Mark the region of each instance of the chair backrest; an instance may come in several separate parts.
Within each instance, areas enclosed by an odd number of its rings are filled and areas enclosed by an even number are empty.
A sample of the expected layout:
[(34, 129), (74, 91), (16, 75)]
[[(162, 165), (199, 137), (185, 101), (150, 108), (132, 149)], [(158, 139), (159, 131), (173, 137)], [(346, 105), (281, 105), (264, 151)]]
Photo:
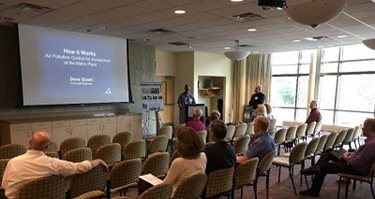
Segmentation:
[(246, 135), (251, 135), (249, 136), (254, 135), (255, 135), (254, 128), (254, 122), (251, 122), (247, 123), (247, 126)]
[(158, 135), (151, 141), (148, 147), (148, 155), (149, 155), (156, 152), (161, 152), (166, 151), (168, 144), (168, 136), (166, 135)]
[(174, 193), (173, 199), (195, 199), (200, 198), (205, 187), (207, 180), (207, 175), (202, 173), (203, 174), (198, 174), (188, 177), (190, 178), (185, 179), (179, 184)]
[(274, 140), (275, 136), (276, 131), (275, 130), (272, 130), (268, 131), (268, 133)]
[(317, 121), (314, 131), (314, 135), (319, 134), (319, 133), (321, 130), (323, 123), (323, 122), (321, 119), (318, 123)]
[(0, 159), (0, 182), (2, 182), (4, 172), (6, 167), (9, 160), (10, 159)]
[(139, 176), (141, 175), (142, 167), (142, 163), (140, 159), (133, 159), (129, 160), (123, 161), (115, 165), (111, 170), (109, 177), (110, 182), (109, 185), (108, 189), (115, 190), (119, 188), (127, 188), (128, 185), (132, 185), (134, 183), (138, 182)]
[(94, 135), (89, 138), (87, 143), (87, 147), (91, 149), (93, 151), (93, 155), (95, 156), (96, 150), (100, 147), (104, 145), (112, 143), (110, 141), (110, 136), (105, 134), (97, 134), (99, 135)]
[(0, 159), (10, 159), (12, 158), (23, 154), (26, 153), (26, 149), (23, 145), (15, 144), (8, 144), (0, 146)]
[(179, 130), (181, 128), (187, 125), (184, 123), (180, 123), (182, 124), (179, 124), (175, 127), (173, 135), (173, 137), (177, 137), (177, 133)]
[(132, 138), (133, 136), (131, 132), (127, 132), (128, 131), (124, 132), (120, 132), (114, 135), (113, 140), (112, 138), (112, 143), (118, 143), (120, 144), (122, 149), (126, 146), (125, 145), (132, 141)]
[(56, 143), (55, 142), (51, 142), (46, 151), (47, 152), (58, 152), (58, 148)]
[(288, 128), (286, 134), (285, 140), (286, 142), (290, 142), (293, 141), (296, 137), (296, 133), (297, 127), (295, 126), (291, 126), (289, 127)]
[(16, 197), (18, 199), (39, 199), (43, 198), (60, 199), (65, 199), (64, 177), (55, 175), (50, 176), (36, 179), (25, 183), (19, 190)]
[(179, 157), (181, 157), (181, 155), (176, 149), (172, 154), (172, 155), (170, 159), (171, 159), (170, 162), (171, 164), (173, 161), (173, 160)]
[(236, 129), (236, 126), (234, 125), (228, 125), (227, 128), (227, 134), (225, 138), (225, 139), (230, 140), (232, 140), (233, 137)]
[(127, 144), (124, 149), (122, 153), (125, 160), (136, 158), (141, 158), (141, 159), (145, 158), (145, 153), (146, 155), (145, 149), (146, 151), (146, 145), (145, 140), (136, 140)]
[(67, 138), (69, 139), (65, 139), (60, 145), (60, 152), (62, 158), (67, 151), (74, 149), (82, 148), (86, 147), (85, 140), (81, 138)]
[(232, 188), (233, 183), (234, 169), (233, 167), (229, 168), (223, 169), (213, 171), (208, 175), (206, 187), (205, 197), (207, 198), (217, 196), (223, 193), (229, 192)]
[(318, 136), (317, 138), (313, 138), (307, 145), (306, 149), (305, 154), (304, 156), (307, 157), (312, 155), (316, 152), (320, 139)]
[(58, 158), (59, 160), (60, 157), (58, 153), (56, 152), (45, 152), (45, 156), (46, 155), (53, 158)]
[(144, 174), (148, 174), (150, 173), (157, 177), (166, 175), (169, 169), (169, 153), (167, 152), (156, 152), (147, 157), (143, 165), (142, 173)]
[(157, 135), (159, 136), (160, 135), (165, 135), (167, 136), (169, 140), (171, 140), (173, 135), (173, 127), (169, 125), (165, 126), (164, 126), (158, 131)]
[(343, 141), (342, 140), (342, 144), (349, 144), (352, 140), (352, 139), (354, 132), (354, 128), (349, 128), (351, 129), (348, 129), (345, 137)]
[(324, 147), (323, 151), (328, 150), (326, 149), (331, 149), (334, 145), (336, 138), (338, 135), (338, 133), (334, 132), (333, 132), (329, 134), (327, 138), (327, 140)]
[(276, 128), (277, 119), (276, 118), (272, 118), (274, 119), (271, 119), (268, 127), (267, 132), (271, 130), (275, 130)]
[(201, 131), (197, 132), (197, 133), (202, 140), (205, 145), (206, 143), (207, 136), (207, 132), (208, 131), (205, 130)]
[(291, 150), (289, 160), (290, 164), (295, 164), (301, 162), (304, 158), (305, 156), (305, 152), (307, 147), (307, 143), (303, 142), (298, 144)]
[(276, 151), (270, 151), (260, 160), (257, 171), (257, 176), (261, 176), (266, 174), (271, 168), (274, 157), (275, 157)]
[(306, 133), (305, 136), (314, 135), (315, 125), (316, 127), (316, 122), (315, 121), (310, 123), (307, 125)]
[(245, 135), (245, 134), (247, 130), (247, 125), (246, 123), (242, 123), (240, 124), (237, 126), (236, 126), (235, 130), (234, 137), (240, 137), (244, 135)]
[(333, 146), (336, 147), (341, 146), (346, 136), (348, 130), (344, 129), (345, 130), (341, 130), (338, 134), (335, 141)]
[(234, 175), (234, 188), (237, 189), (250, 184), (256, 179), (257, 167), (258, 167), (259, 159), (256, 157), (246, 161), (245, 163), (239, 165), (235, 168)]
[(360, 126), (356, 126), (354, 132), (354, 136), (353, 134), (352, 140), (356, 139), (360, 137), (362, 130), (361, 132), (361, 127)]
[(245, 135), (241, 137), (233, 144), (233, 147), (235, 151), (236, 154), (238, 154), (246, 152), (248, 145), (250, 141), (250, 137), (249, 135)]
[(327, 134), (323, 135), (319, 138), (319, 140), (316, 151), (315, 152), (315, 153), (319, 152), (323, 152), (328, 136)]
[(69, 197), (67, 198), (75, 198), (83, 194), (92, 193), (97, 193), (96, 197), (97, 197), (105, 193), (104, 191), (106, 186), (107, 181), (108, 173), (101, 165), (98, 165), (85, 173), (79, 174), (72, 176), (72, 177), (68, 193)]
[(172, 185), (163, 183), (160, 184), (155, 186), (154, 186), (148, 189), (144, 192), (137, 198), (141, 199), (169, 199), (171, 198), (172, 190)]
[(274, 141), (275, 139), (275, 144), (278, 145), (284, 142), (285, 141), (287, 129), (283, 128), (280, 129), (275, 132)]
[(63, 159), (68, 161), (75, 162), (80, 162), (86, 160), (91, 160), (93, 159), (92, 150), (89, 148), (86, 147), (84, 148), (73, 149), (67, 152), (63, 155)]
[(110, 166), (121, 161), (121, 145), (117, 143), (113, 143), (111, 144), (107, 144), (102, 146), (98, 148), (95, 155), (95, 159), (102, 159), (106, 164)]
[(300, 124), (297, 128), (296, 133), (296, 138), (301, 138), (305, 136), (306, 134), (307, 125), (306, 123), (302, 123), (304, 124)]

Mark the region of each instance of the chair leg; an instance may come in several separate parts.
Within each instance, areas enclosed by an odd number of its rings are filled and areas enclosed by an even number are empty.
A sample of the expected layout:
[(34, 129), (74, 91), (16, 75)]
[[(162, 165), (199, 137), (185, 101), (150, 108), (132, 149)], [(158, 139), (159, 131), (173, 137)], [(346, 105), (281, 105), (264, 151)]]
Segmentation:
[[(256, 183), (257, 180), (258, 179), (254, 180), (253, 184), (254, 198), (257, 199), (257, 181)], [(233, 199), (234, 199), (234, 198), (233, 197)]]
[(353, 180), (353, 192), (355, 190), (356, 186), (356, 180)]
[(281, 170), (281, 166), (279, 166), (278, 177), (278, 183), (280, 183), (280, 176)]
[(297, 192), (295, 186), (293, 178), (292, 170), (294, 170), (292, 168), (294, 167), (292, 166), (290, 167), (289, 168), (289, 176), (292, 182), (292, 184), (294, 191), (294, 192), (297, 197)]
[(374, 188), (373, 190), (372, 181), (370, 184), (369, 182), (371, 190), (373, 199), (375, 199)]
[[(266, 176), (266, 199), (270, 198), (269, 197), (269, 177), (270, 173), (268, 171), (268, 174)], [(257, 199), (257, 195), (256, 198), (254, 199)]]
[(346, 199), (348, 195), (349, 183), (350, 180), (348, 179), (347, 178), (346, 183), (345, 187), (346, 185), (345, 192), (345, 197)]
[(308, 190), (309, 188), (309, 184), (308, 183), (307, 176), (305, 174), (304, 176), (307, 188)]
[(338, 199), (340, 198), (340, 194), (341, 182), (340, 184), (341, 180), (341, 177), (339, 177), (339, 183), (337, 183), (338, 185), (337, 198)]
[[(301, 170), (303, 170), (305, 166), (305, 164), (304, 166), (305, 162), (304, 159), (301, 163)], [(300, 187), (302, 187), (302, 173), (300, 176)]]

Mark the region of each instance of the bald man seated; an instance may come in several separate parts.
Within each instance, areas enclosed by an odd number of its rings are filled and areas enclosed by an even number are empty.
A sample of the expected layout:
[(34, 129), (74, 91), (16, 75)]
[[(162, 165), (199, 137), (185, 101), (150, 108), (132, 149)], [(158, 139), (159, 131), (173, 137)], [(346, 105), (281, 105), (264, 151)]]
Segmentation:
[(29, 150), (24, 154), (11, 159), (8, 163), (3, 176), (2, 186), (5, 190), (5, 194), (8, 199), (12, 199), (16, 198), (20, 187), (26, 182), (35, 179), (52, 175), (60, 175), (65, 177), (86, 172), (99, 165), (102, 165), (104, 169), (109, 170), (105, 162), (99, 159), (93, 160), (88, 160), (77, 163), (75, 163), (50, 157), (44, 154), (51, 142), (51, 136), (46, 132), (34, 132), (29, 142)]

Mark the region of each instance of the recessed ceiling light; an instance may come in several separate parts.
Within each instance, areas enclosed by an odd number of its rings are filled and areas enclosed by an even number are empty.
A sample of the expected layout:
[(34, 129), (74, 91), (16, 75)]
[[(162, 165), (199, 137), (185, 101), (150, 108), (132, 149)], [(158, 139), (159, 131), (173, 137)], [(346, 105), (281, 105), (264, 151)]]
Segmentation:
[(177, 14), (185, 14), (187, 12), (184, 10), (175, 10), (174, 13)]
[(255, 28), (249, 28), (248, 31), (251, 32), (257, 31), (257, 29)]
[(227, 50), (231, 49), (231, 47), (224, 47), (225, 50)]
[(346, 38), (348, 36), (346, 35), (338, 35), (337, 38)]
[(242, 2), (244, 0), (229, 0), (232, 2)]
[(297, 39), (296, 39), (291, 42), (301, 42), (301, 40)]

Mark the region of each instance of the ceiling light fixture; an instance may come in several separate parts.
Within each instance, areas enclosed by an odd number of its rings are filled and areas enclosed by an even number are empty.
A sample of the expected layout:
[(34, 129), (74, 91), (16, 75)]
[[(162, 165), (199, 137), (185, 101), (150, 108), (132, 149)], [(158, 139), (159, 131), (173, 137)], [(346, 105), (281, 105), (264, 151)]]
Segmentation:
[(337, 38), (346, 38), (348, 36), (346, 35), (338, 35)]
[(242, 2), (244, 0), (229, 0), (232, 2)]
[(291, 42), (293, 42), (298, 43), (296, 42), (301, 42), (301, 40), (297, 39), (296, 39)]
[(224, 55), (228, 58), (234, 61), (238, 61), (246, 58), (250, 53), (249, 51), (240, 51), (239, 48), (239, 40), (235, 40), (235, 50), (233, 51), (228, 51), (224, 52)]
[(250, 32), (254, 32), (258, 30), (255, 28), (249, 28), (248, 31)]
[(185, 14), (187, 12), (184, 10), (175, 10), (174, 13), (177, 14)]
[(373, 39), (367, 39), (362, 41), (364, 45), (373, 50), (375, 50), (375, 38), (371, 38)]
[(231, 49), (231, 47), (224, 47), (225, 50), (227, 50)]
[(336, 17), (344, 9), (345, 5), (345, 0), (308, 0), (310, 1), (299, 3), (300, 4), (289, 5), (286, 9), (287, 15), (297, 22), (303, 24), (308, 25), (314, 28), (323, 23), (327, 22), (332, 19)]

